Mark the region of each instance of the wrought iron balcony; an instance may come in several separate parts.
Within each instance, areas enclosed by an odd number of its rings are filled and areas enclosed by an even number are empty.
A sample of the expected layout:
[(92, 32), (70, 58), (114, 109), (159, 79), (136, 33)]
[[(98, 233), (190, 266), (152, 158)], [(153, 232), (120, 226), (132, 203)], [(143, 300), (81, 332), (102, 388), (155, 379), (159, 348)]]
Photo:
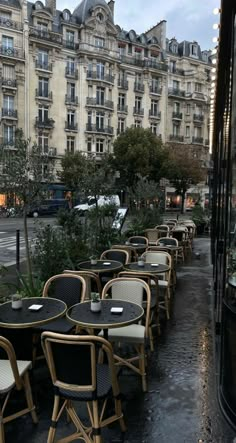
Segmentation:
[(107, 108), (113, 110), (114, 108), (114, 103), (112, 101), (108, 100), (97, 100), (97, 98), (91, 97), (87, 97), (86, 102), (87, 105), (90, 106), (94, 106)]
[(43, 120), (39, 119), (39, 117), (36, 117), (35, 126), (39, 128), (45, 128), (52, 129), (54, 126), (55, 121), (51, 118), (47, 118)]
[(45, 40), (54, 44), (62, 45), (62, 36), (57, 33), (53, 32), (49, 30), (44, 31), (35, 27), (33, 27), (29, 29), (29, 37), (38, 39), (42, 40)]
[(0, 50), (0, 54), (7, 57), (14, 58), (19, 58), (24, 59), (24, 53), (23, 49), (19, 48), (15, 48), (9, 47), (2, 45), (1, 44)]
[(113, 127), (107, 126), (109, 127), (99, 126), (95, 125), (97, 124), (87, 124), (86, 127), (86, 131), (89, 132), (101, 133), (106, 134), (113, 135), (114, 129), (113, 131)]
[(80, 44), (73, 42), (75, 41), (63, 40), (62, 45), (63, 43), (63, 47), (66, 47), (64, 48), (74, 50), (78, 49), (79, 45)]
[(65, 71), (65, 76), (71, 78), (76, 79), (77, 81), (78, 77), (78, 70), (70, 67), (66, 66)]
[(172, 118), (175, 119), (182, 120), (182, 113), (178, 112), (172, 112)]
[(166, 63), (162, 62), (158, 62), (152, 59), (145, 59), (143, 65), (146, 68), (148, 68), (160, 70), (167, 72), (168, 70), (168, 65)]
[(144, 109), (143, 108), (135, 107), (133, 109), (133, 114), (135, 114), (143, 116), (144, 114)]
[(3, 27), (10, 29), (19, 30), (17, 31), (22, 31), (23, 29), (23, 24), (19, 22), (15, 21), (10, 18), (0, 16), (0, 26)]
[(87, 80), (99, 80), (104, 82), (108, 82), (109, 83), (114, 84), (114, 76), (113, 76), (109, 74), (104, 74), (94, 71), (87, 71)]
[(141, 82), (135, 81), (134, 86), (134, 92), (142, 92), (143, 94), (144, 90), (144, 84)]
[(6, 108), (2, 108), (2, 118), (6, 118), (17, 119), (17, 110), (10, 109)]
[(162, 87), (160, 86), (150, 86), (150, 89), (149, 90), (151, 94), (156, 94), (161, 95), (162, 91)]
[(124, 79), (118, 79), (118, 87), (121, 88), (128, 90), (128, 80)]
[(117, 110), (120, 112), (128, 113), (128, 105), (117, 104)]
[(134, 65), (142, 67), (144, 66), (144, 60), (141, 59), (141, 58), (130, 56), (131, 57), (127, 56), (123, 56), (122, 54), (121, 59), (122, 63)]
[(67, 122), (66, 120), (65, 125), (65, 130), (74, 131), (78, 131), (78, 125), (77, 123)]
[(192, 137), (192, 143), (197, 144), (203, 144), (203, 137)]
[(151, 109), (149, 111), (149, 117), (156, 118), (160, 119), (161, 117), (161, 113), (160, 111), (156, 111)]
[(200, 114), (194, 114), (193, 116), (193, 120), (200, 122), (203, 122), (204, 120), (204, 115)]
[(41, 91), (37, 89), (36, 88), (35, 95), (36, 93), (36, 98), (40, 97), (42, 99), (49, 100), (51, 101), (53, 97), (53, 96), (52, 92), (49, 92)]
[(173, 134), (171, 134), (169, 138), (171, 141), (182, 142), (184, 141), (184, 137), (179, 135)]
[(169, 66), (169, 72), (175, 74), (184, 76), (185, 75), (185, 71), (183, 69), (175, 68), (170, 68)]
[(52, 72), (52, 63), (44, 62), (40, 61), (36, 61), (35, 64), (36, 69), (39, 69), (48, 71)]
[(68, 104), (71, 105), (77, 106), (78, 104), (78, 96), (75, 96), (67, 94), (65, 96), (65, 104), (68, 105)]
[(181, 90), (177, 88), (169, 88), (168, 91), (168, 95), (172, 95), (180, 97), (185, 97), (185, 91)]
[(13, 88), (17, 88), (17, 80), (13, 79), (2, 79), (2, 86), (5, 87)]
[(5, 137), (1, 137), (0, 140), (0, 145), (4, 147), (4, 148), (8, 148), (9, 147), (10, 149), (14, 149), (15, 147), (15, 138), (13, 137), (8, 137), (10, 138)]

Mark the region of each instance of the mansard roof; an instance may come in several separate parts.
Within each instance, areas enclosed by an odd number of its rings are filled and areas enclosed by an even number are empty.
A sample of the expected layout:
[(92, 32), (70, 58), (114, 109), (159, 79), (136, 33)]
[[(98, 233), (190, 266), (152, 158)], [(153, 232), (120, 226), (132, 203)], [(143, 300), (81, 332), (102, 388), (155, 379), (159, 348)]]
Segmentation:
[(108, 13), (110, 20), (113, 21), (112, 14), (110, 9), (106, 1), (104, 0), (82, 0), (80, 4), (76, 7), (73, 13), (73, 17), (75, 17), (77, 22), (77, 23), (82, 24), (91, 16), (91, 10), (98, 6), (105, 8)]
[(0, 0), (0, 4), (1, 4), (8, 7), (14, 7), (20, 9), (21, 9), (21, 6), (19, 0)]

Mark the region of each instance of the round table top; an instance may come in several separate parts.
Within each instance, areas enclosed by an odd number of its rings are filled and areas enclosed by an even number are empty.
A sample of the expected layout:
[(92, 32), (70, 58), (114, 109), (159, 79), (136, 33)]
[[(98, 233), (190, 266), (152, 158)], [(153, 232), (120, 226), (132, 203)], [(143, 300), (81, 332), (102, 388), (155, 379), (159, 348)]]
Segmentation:
[(79, 263), (79, 268), (82, 270), (92, 271), (96, 273), (100, 273), (109, 272), (119, 271), (123, 268), (123, 264), (121, 262), (112, 260), (97, 260), (97, 265), (91, 264), (91, 261), (86, 261)]
[[(101, 311), (97, 312), (91, 311), (90, 306), (90, 301), (77, 304), (69, 308), (66, 315), (68, 319), (74, 323), (85, 327), (107, 329), (120, 327), (129, 325), (136, 322), (143, 316), (144, 312), (143, 308), (139, 305), (128, 301), (112, 299), (105, 299), (101, 301)], [(123, 312), (119, 314), (114, 314), (110, 312), (112, 307), (123, 307)]]
[(128, 242), (123, 245), (125, 246), (130, 246), (134, 248), (137, 252), (139, 251), (146, 250), (147, 246), (148, 248), (147, 244), (136, 243)]
[[(46, 297), (32, 297), (28, 298), (22, 298), (22, 308), (18, 309), (13, 309), (10, 301), (4, 303), (0, 305), (0, 327), (11, 328), (27, 328), (41, 325), (61, 317), (65, 314), (67, 309), (67, 305), (62, 301), (54, 298)], [(43, 305), (39, 310), (30, 310), (29, 307), (33, 305)]]
[(144, 263), (144, 265), (142, 266), (138, 265), (137, 261), (132, 263), (129, 263), (124, 266), (125, 269), (131, 271), (139, 272), (144, 273), (142, 272), (155, 273), (161, 273), (165, 272), (169, 270), (169, 265), (159, 264)]

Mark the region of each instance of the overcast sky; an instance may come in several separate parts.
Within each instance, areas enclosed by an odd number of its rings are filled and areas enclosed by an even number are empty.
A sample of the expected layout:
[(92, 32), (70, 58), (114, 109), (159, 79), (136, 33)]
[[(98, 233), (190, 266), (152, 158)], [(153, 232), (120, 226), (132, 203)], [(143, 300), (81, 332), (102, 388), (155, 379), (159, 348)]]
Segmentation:
[[(115, 23), (126, 30), (134, 29), (139, 34), (146, 31), (161, 20), (165, 19), (167, 22), (167, 38), (176, 37), (177, 41), (187, 40), (191, 41), (195, 40), (201, 45), (201, 49), (213, 49), (212, 37), (217, 33), (212, 29), (213, 24), (219, 20), (219, 16), (214, 16), (212, 12), (215, 7), (219, 7), (219, 0), (127, 0), (115, 0)], [(57, 9), (62, 10), (67, 8), (72, 12), (81, 0), (57, 0)]]

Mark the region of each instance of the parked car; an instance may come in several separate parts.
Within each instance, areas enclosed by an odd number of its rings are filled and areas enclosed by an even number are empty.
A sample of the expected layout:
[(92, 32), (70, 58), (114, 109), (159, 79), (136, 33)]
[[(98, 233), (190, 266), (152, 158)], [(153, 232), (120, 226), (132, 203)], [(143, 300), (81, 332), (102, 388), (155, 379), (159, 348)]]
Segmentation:
[(59, 209), (69, 209), (69, 204), (68, 200), (64, 199), (49, 199), (41, 202), (37, 205), (32, 206), (29, 210), (27, 214), (29, 216), (36, 217), (46, 215), (56, 215)]
[[(95, 202), (95, 198), (91, 196), (89, 196), (81, 202), (81, 204), (75, 206), (74, 209), (79, 210), (81, 214), (85, 214), (88, 211), (94, 208), (95, 208), (96, 204)], [(117, 205), (115, 206), (120, 207), (120, 199), (118, 195), (114, 195), (108, 196), (100, 195), (98, 198), (97, 202), (99, 207), (105, 206), (105, 205), (110, 204)]]

